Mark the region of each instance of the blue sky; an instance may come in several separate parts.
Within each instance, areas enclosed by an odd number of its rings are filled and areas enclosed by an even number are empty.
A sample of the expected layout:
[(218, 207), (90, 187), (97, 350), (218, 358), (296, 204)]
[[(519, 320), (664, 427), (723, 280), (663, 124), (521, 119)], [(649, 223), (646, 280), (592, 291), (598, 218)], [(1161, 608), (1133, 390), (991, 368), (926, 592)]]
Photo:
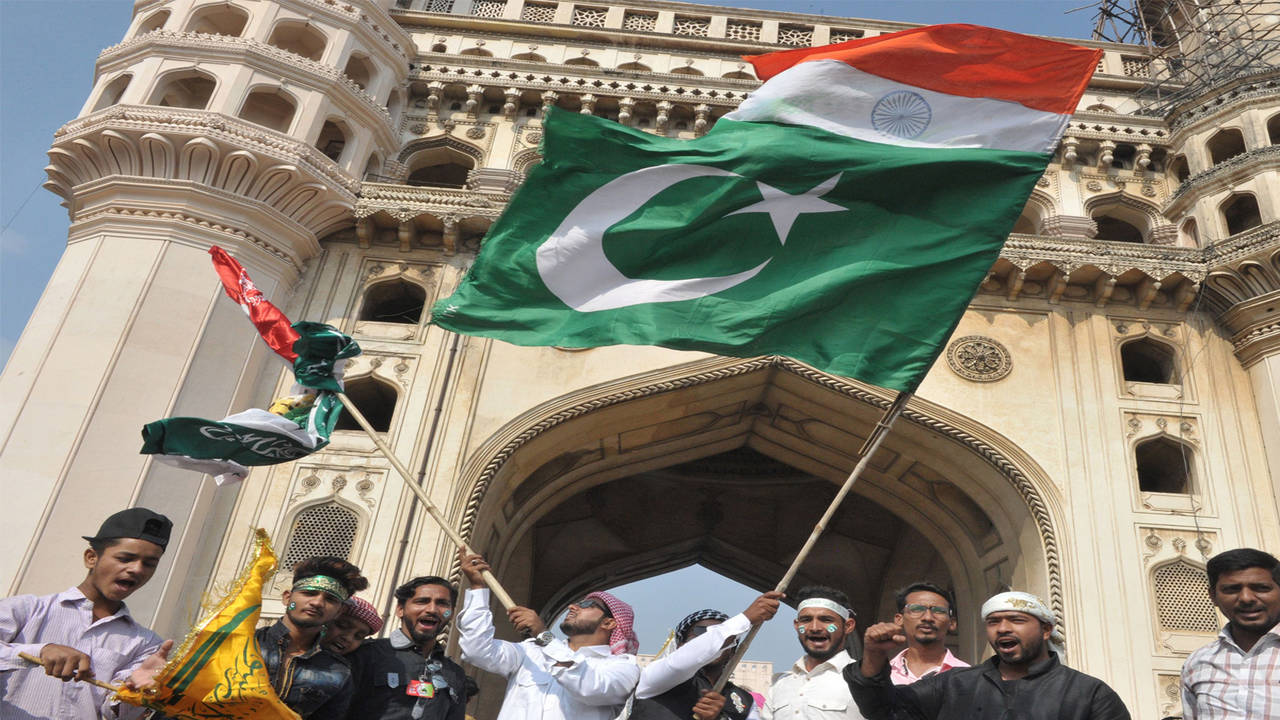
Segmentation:
[[(131, 19), (132, 0), (0, 0), (0, 226), (5, 227), (0, 238), (0, 363), (8, 357), (57, 262), (65, 242), (68, 219), (58, 197), (41, 188), (53, 131), (77, 115), (92, 85), (94, 62), (101, 49), (120, 41)], [(713, 4), (922, 23), (965, 22), (989, 25), (1015, 31), (1063, 37), (1089, 37), (1092, 9), (1067, 14), (1070, 9), (1086, 4), (1088, 0), (905, 0), (725, 0)], [(757, 592), (701, 568), (690, 568), (620, 588), (618, 592), (637, 606), (643, 651), (655, 651), (671, 627), (688, 612), (711, 606), (733, 613), (746, 607)], [(787, 615), (768, 624), (754, 645), (749, 659), (772, 660), (780, 670), (797, 658), (798, 646)]]

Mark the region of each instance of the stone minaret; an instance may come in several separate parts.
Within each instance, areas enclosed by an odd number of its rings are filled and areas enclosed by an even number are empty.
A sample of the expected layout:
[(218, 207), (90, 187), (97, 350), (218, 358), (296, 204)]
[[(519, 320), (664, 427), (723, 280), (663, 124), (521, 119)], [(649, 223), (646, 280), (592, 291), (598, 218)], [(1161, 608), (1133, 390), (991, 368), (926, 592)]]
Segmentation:
[(267, 295), (283, 305), (319, 249), (318, 237), (350, 225), (359, 182), (399, 149), (394, 127), (412, 50), (411, 38), (386, 13), (391, 0), (326, 0), (230, 1), (172, 0), (139, 2), (123, 41), (100, 54), (93, 89), (79, 117), (55, 133), (46, 186), (64, 199), (71, 220), (66, 249), (0, 381), (0, 420), (6, 503), (12, 508), (7, 531), (24, 541), (0, 560), (3, 593), (54, 592), (79, 580), (80, 535), (90, 534), (107, 514), (133, 504), (155, 508), (175, 520), (175, 534), (157, 577), (129, 602), (135, 615), (161, 632), (176, 632), (186, 623), (203, 589), (236, 493), (138, 455), (142, 424), (171, 414), (214, 417), (265, 402), (281, 378), (281, 370), (234, 304), (223, 298), (205, 250), (221, 244), (241, 260)]

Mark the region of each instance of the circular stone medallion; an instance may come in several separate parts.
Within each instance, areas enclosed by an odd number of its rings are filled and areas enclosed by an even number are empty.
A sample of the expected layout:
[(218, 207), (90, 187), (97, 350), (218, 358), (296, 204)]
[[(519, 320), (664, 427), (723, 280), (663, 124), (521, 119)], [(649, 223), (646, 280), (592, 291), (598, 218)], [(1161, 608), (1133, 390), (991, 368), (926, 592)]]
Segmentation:
[(959, 338), (951, 342), (947, 351), (947, 361), (950, 367), (957, 375), (976, 382), (991, 382), (1002, 379), (1011, 371), (1012, 365), (1010, 352), (999, 342), (991, 338), (974, 335)]

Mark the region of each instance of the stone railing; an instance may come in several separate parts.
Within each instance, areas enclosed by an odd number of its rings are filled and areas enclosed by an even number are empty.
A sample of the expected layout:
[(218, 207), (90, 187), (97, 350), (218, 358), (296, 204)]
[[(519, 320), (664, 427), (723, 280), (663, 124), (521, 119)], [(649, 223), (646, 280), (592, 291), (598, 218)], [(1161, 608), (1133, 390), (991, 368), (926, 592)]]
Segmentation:
[(323, 178), (353, 195), (359, 187), (358, 181), (346, 173), (319, 150), (288, 135), (259, 125), (211, 111), (164, 107), (128, 105), (115, 105), (72, 121), (55, 132), (55, 144), (98, 129), (105, 122), (164, 134), (169, 133), (203, 136), (218, 135), (235, 145), (273, 157), (283, 162), (302, 165), (316, 175)]
[(368, 110), (389, 125), (391, 121), (389, 112), (353, 80), (337, 68), (256, 40), (231, 36), (157, 29), (103, 50), (99, 57), (100, 61), (113, 59), (141, 46), (157, 46), (194, 47), (212, 50), (226, 50), (234, 46), (253, 54), (335, 83), (352, 95)]

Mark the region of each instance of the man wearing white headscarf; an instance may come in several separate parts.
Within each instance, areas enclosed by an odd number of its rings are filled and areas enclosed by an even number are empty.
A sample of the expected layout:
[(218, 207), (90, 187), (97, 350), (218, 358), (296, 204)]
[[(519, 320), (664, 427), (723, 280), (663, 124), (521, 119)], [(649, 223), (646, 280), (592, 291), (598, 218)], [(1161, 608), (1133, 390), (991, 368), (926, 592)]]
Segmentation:
[(959, 668), (923, 679), (911, 685), (896, 686), (891, 683), (888, 660), (906, 640), (900, 623), (879, 623), (866, 630), (863, 659), (845, 668), (844, 675), (856, 704), (868, 720), (906, 717), (915, 720), (982, 720), (1015, 717), (1021, 720), (1130, 720), (1130, 716), (1117, 694), (1100, 680), (1066, 667), (1060, 660), (1063, 642), (1055, 613), (1038, 597), (1024, 592), (1003, 592), (992, 597), (981, 607), (988, 641), (996, 654), (986, 662), (969, 668)]

